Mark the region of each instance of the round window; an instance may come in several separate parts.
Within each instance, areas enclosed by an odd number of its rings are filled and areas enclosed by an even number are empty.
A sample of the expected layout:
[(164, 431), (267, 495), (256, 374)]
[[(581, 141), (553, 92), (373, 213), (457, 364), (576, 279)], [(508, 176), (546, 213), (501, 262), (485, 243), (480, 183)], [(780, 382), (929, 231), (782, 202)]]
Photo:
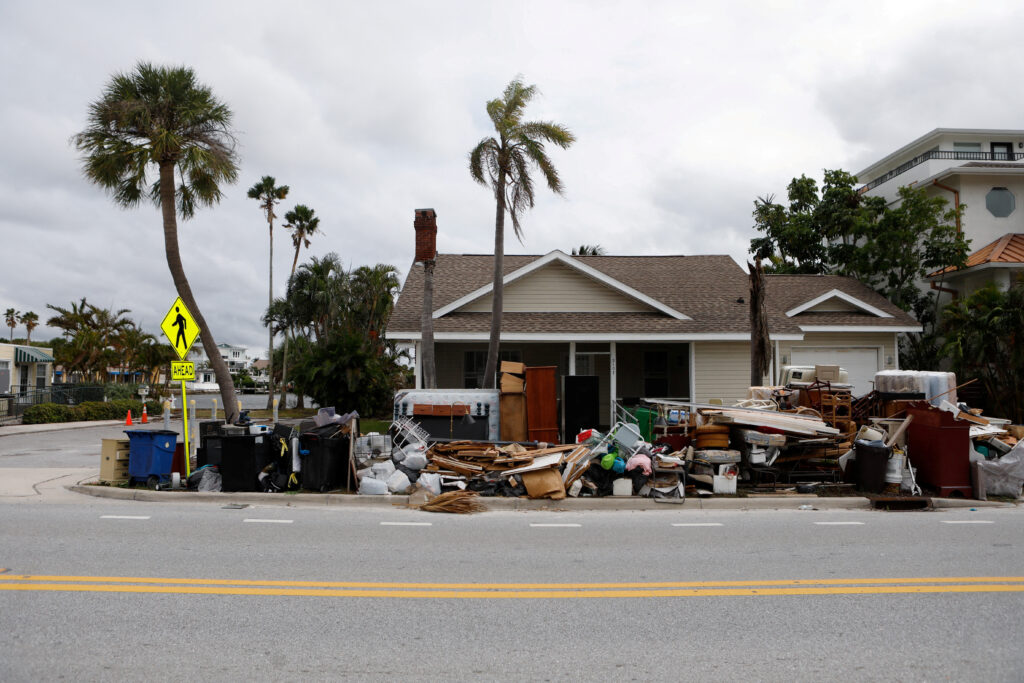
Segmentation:
[(995, 187), (990, 190), (986, 196), (986, 207), (991, 214), (996, 217), (1008, 217), (1015, 209), (1015, 199), (1014, 194), (1004, 187)]

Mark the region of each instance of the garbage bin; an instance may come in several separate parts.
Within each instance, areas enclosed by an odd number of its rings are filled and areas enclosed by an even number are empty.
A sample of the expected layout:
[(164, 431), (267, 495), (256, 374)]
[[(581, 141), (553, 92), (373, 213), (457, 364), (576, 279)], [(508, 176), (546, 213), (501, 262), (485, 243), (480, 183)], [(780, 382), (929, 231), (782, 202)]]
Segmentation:
[(349, 465), (349, 437), (324, 438), (314, 432), (300, 435), (300, 460), (301, 464), (300, 477), (301, 487), (305, 489), (324, 492), (338, 488), (344, 483), (346, 469)]
[[(259, 473), (270, 463), (269, 450), (269, 437), (260, 435), (240, 435), (236, 436), (208, 437), (207, 464), (218, 464), (222, 480), (222, 490), (226, 492), (250, 492), (262, 490), (259, 484)], [(219, 463), (212, 462), (213, 450), (219, 451)], [(219, 441), (219, 449), (214, 448)]]
[(644, 440), (650, 443), (653, 442), (653, 429), (654, 423), (657, 417), (657, 412), (652, 409), (640, 406), (628, 410), (637, 420), (637, 425)]
[(132, 481), (141, 481), (152, 484), (169, 481), (177, 439), (177, 432), (162, 430), (124, 430), (129, 438), (129, 476)]
[(891, 449), (881, 441), (874, 441), (856, 440), (855, 444), (856, 458), (856, 483), (859, 490), (871, 493), (879, 493), (885, 488), (885, 477)]

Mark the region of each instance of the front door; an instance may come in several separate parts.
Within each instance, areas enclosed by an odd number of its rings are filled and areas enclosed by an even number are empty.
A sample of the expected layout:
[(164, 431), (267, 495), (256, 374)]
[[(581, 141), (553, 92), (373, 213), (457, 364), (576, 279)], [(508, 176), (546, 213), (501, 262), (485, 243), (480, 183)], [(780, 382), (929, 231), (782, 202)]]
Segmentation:
[(992, 142), (991, 145), (992, 159), (995, 161), (1012, 161), (1013, 159), (1012, 143), (1006, 142)]
[(20, 365), (20, 392), (22, 395), (27, 394), (30, 383), (30, 375), (31, 365)]

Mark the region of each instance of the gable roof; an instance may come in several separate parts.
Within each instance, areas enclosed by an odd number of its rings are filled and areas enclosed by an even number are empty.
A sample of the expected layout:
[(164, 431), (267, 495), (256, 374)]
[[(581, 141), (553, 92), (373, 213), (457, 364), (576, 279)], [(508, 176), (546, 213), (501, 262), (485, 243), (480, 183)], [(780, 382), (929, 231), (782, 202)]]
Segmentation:
[[(967, 258), (964, 269), (990, 264), (1024, 265), (1024, 233), (1008, 233), (973, 252)], [(933, 278), (942, 275), (957, 272), (957, 268), (951, 266), (931, 273), (926, 277)]]
[[(557, 255), (505, 255), (504, 260), (505, 282), (515, 281), (508, 276), (518, 273), (519, 278), (554, 260), (593, 275), (595, 281), (618, 283), (615, 288), (640, 300), (658, 302), (649, 312), (504, 312), (502, 323), (502, 339), (535, 341), (561, 339), (628, 340), (749, 339), (748, 275), (727, 255), (658, 256), (569, 256), (557, 251)], [(774, 339), (802, 339), (805, 326), (869, 326), (885, 331), (918, 330), (917, 322), (879, 295), (852, 279), (835, 276), (785, 276), (767, 275), (769, 331)], [(494, 260), (490, 254), (438, 254), (434, 274), (434, 333), (436, 339), (487, 339), (491, 313), (457, 310), (468, 302), (490, 293)], [(389, 321), (386, 334), (389, 339), (419, 340), (423, 291), (423, 264), (412, 264)], [(876, 309), (892, 317), (856, 312), (784, 314), (792, 309), (833, 290), (862, 304), (861, 310)], [(674, 311), (683, 317), (677, 317), (666, 311)]]
[[(779, 309), (804, 332), (825, 331), (872, 331), (913, 332), (920, 331), (920, 325), (913, 317), (900, 309), (874, 290), (853, 278), (834, 275), (766, 275), (767, 303)], [(846, 311), (815, 311), (809, 310), (832, 297), (843, 301), (860, 310)]]
[[(546, 255), (528, 263), (515, 270), (504, 275), (503, 283), (506, 287), (513, 282), (541, 268), (553, 263), (560, 263), (583, 274), (628, 297), (639, 301), (673, 318), (680, 319), (690, 318), (659, 300), (622, 282), (599, 269), (589, 265), (578, 257), (571, 257), (557, 249)], [(437, 319), (455, 311), (469, 303), (489, 295), (493, 292), (493, 279), (485, 285), (434, 311), (433, 317)]]

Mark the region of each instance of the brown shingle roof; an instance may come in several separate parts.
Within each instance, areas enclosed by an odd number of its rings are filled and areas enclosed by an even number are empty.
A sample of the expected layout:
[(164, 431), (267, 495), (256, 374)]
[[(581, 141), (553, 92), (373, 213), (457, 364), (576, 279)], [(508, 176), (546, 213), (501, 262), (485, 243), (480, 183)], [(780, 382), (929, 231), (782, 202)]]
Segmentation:
[(917, 321), (871, 288), (852, 278), (833, 275), (770, 275), (766, 277), (767, 283), (767, 298), (770, 306), (776, 307), (784, 313), (835, 289), (890, 314), (893, 318), (882, 318), (866, 312), (804, 312), (792, 318), (802, 325), (867, 325), (899, 327), (918, 325)]
[[(541, 332), (687, 334), (744, 334), (749, 332), (748, 278), (745, 272), (727, 255), (697, 255), (689, 256), (602, 256), (570, 257), (688, 316), (691, 320), (679, 320), (658, 312), (642, 313), (504, 313), (502, 328), (505, 333)], [(798, 318), (786, 318), (785, 311), (835, 288), (893, 314), (894, 318), (863, 317), (856, 314), (827, 314), (835, 319), (815, 324), (868, 324), (884, 326), (905, 326), (917, 323), (876, 293), (848, 278), (828, 276), (768, 276), (769, 328), (773, 334), (800, 334)], [(434, 307), (435, 311), (492, 282), (493, 255), (438, 254), (434, 277)], [(419, 332), (423, 290), (423, 267), (413, 263), (386, 330), (389, 335)], [(490, 313), (454, 312), (434, 320), (434, 332), (488, 332)], [(506, 275), (542, 257), (535, 255), (507, 255), (503, 261)]]

